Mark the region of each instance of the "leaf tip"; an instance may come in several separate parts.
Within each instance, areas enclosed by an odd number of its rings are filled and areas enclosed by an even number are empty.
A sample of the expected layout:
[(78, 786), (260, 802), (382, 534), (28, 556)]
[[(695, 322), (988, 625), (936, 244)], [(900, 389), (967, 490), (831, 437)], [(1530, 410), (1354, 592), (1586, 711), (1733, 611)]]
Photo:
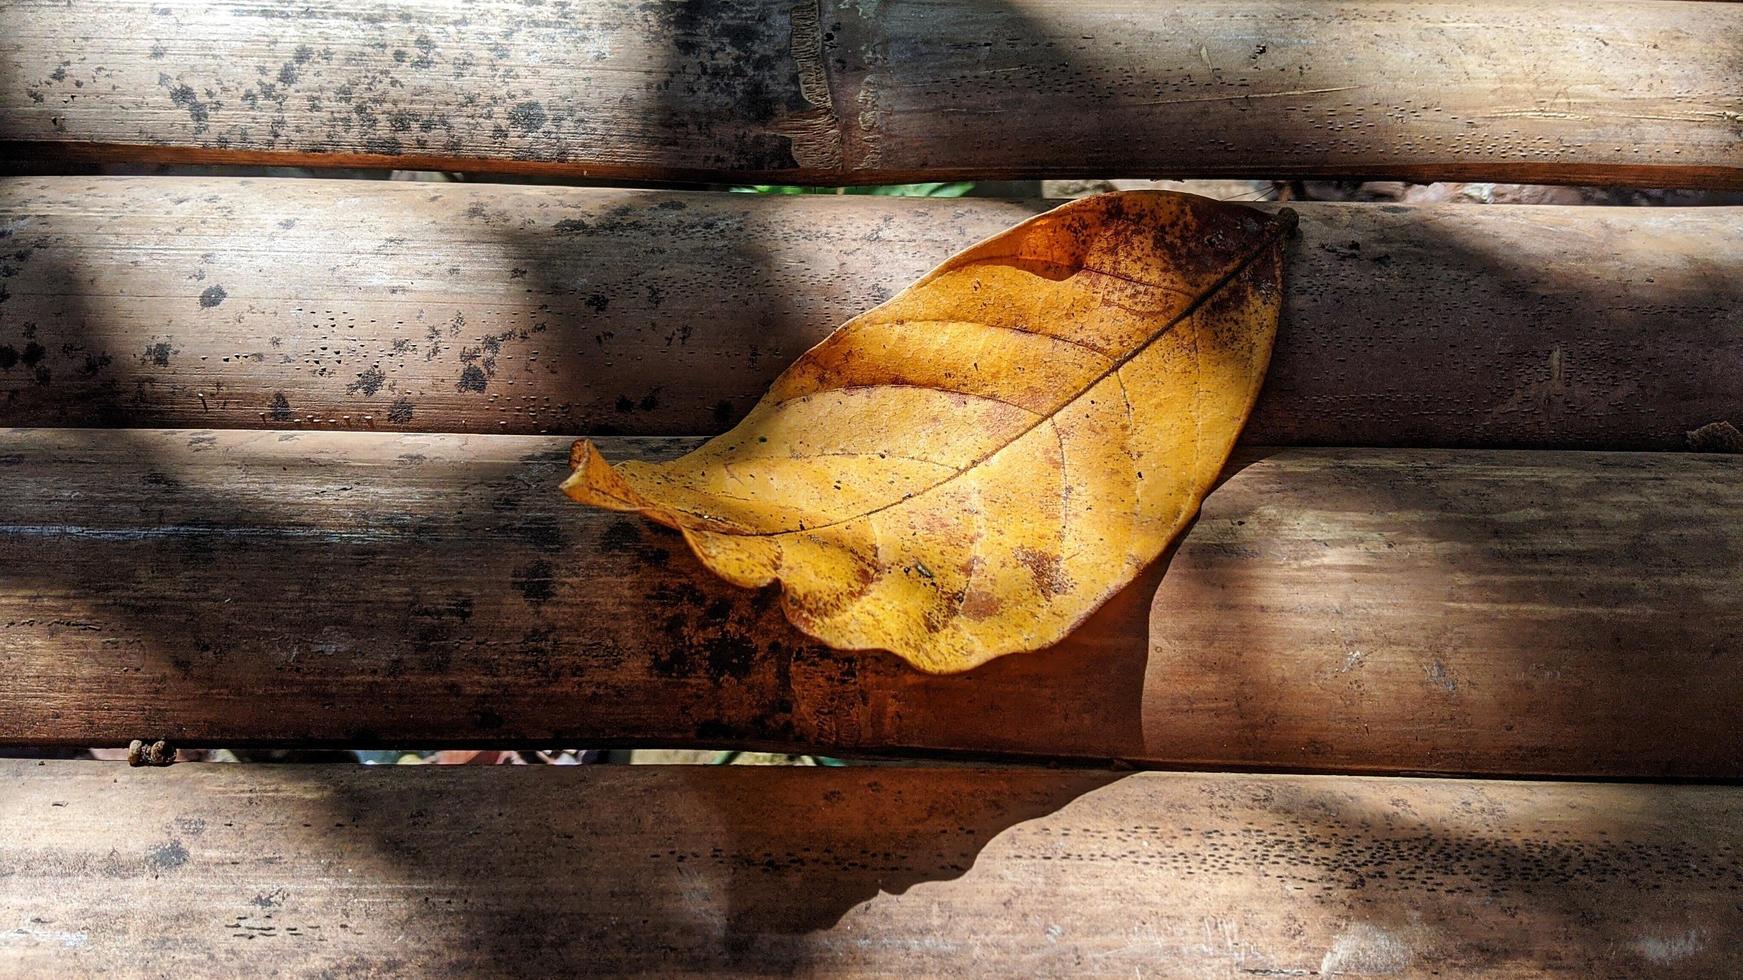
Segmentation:
[(581, 503), (613, 510), (642, 510), (646, 502), (613, 468), (590, 440), (582, 439), (572, 444), (569, 456), (571, 474), (561, 485), (560, 489), (569, 497)]
[(573, 442), (570, 448), (568, 457), (570, 469), (572, 473), (581, 469), (589, 457), (597, 454), (597, 449), (591, 441), (586, 439), (580, 439)]

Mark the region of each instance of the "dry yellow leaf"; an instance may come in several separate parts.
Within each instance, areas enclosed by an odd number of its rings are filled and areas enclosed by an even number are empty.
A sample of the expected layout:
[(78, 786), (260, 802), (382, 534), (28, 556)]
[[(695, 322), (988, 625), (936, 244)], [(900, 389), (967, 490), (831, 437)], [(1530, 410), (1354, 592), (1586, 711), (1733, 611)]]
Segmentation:
[(928, 672), (952, 672), (1056, 642), (1153, 561), (1197, 511), (1250, 412), (1270, 358), (1281, 301), (1282, 237), (1294, 218), (1169, 192), (1127, 192), (1069, 203), (961, 252), (885, 303), (852, 319), (789, 368), (739, 425), (678, 460), (608, 464), (590, 442), (577, 442), (565, 492), (582, 503), (640, 514), (681, 531), (702, 562), (729, 581), (749, 588), (781, 582), (785, 612), (797, 627), (835, 648), (889, 650)]

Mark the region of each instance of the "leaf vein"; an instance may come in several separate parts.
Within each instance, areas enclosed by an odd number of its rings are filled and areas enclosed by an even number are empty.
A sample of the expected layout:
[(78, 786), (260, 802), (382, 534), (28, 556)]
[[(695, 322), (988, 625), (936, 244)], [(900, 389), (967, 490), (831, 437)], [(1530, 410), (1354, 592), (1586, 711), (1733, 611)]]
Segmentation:
[(811, 533), (866, 518), (938, 489), (977, 467), (1020, 440), (1074, 402), (1082, 398), (1100, 382), (1140, 355), (1178, 325), (1189, 320), (1205, 302), (1222, 290), (1294, 225), (1294, 214), (1286, 209), (1273, 215), (1256, 245), (1188, 305), (1164, 323), (1151, 335), (1113, 363), (1109, 368), (1080, 387), (1077, 392), (1050, 415), (1039, 416), (1027, 426), (984, 454), (935, 483), (853, 516), (800, 530), (721, 532), (756, 537), (778, 537), (801, 533)]

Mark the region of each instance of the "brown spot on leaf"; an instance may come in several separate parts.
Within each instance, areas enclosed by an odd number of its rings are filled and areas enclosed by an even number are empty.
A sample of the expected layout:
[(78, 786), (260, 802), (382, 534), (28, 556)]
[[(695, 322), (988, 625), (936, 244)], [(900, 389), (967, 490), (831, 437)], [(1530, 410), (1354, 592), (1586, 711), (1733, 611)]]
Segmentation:
[(1044, 597), (1050, 598), (1070, 592), (1073, 583), (1063, 570), (1060, 556), (1019, 545), (1013, 552), (1014, 558), (1029, 571), (1036, 590)]
[(1002, 603), (995, 594), (976, 589), (968, 592), (961, 603), (960, 610), (962, 615), (972, 620), (984, 620), (997, 615), (1002, 610)]

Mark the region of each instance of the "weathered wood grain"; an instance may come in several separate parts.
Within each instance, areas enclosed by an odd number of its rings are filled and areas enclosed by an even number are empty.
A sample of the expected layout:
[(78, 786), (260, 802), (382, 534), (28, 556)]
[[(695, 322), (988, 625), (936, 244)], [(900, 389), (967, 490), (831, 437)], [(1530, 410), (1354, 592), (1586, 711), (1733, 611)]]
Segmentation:
[(1005, 0), (995, 3), (818, 4), (805, 0), (646, 3), (588, 0), (560, 5), (499, 0), (396, 0), (359, 5), (323, 0), (251, 0), (227, 4), (124, 0), (14, 0), (0, 8), (0, 139), (7, 154), (108, 159), (392, 166), (623, 177), (878, 183), (950, 177), (1356, 176), (1743, 187), (1743, 69), (1734, 40), (1743, 33), (1743, 9), (1734, 4), (1611, 0), (1440, 2), (1232, 0), (1155, 5), (1134, 0)]
[(1743, 791), (1733, 787), (1549, 784), (1401, 779), (909, 769), (761, 770), (667, 767), (285, 767), (193, 765), (133, 772), (112, 763), (0, 763), (0, 973), (10, 975), (201, 976), (269, 972), (293, 975), (803, 975), (1284, 977), (1360, 975), (1615, 978), (1728, 976), (1743, 935)]
[[(0, 425), (188, 426), (449, 431), (686, 434), (720, 431), (750, 407), (780, 370), (845, 319), (881, 301), (957, 250), (1036, 212), (1042, 203), (729, 195), (348, 181), (51, 178), (0, 180)], [(1416, 208), (1307, 204), (1288, 254), (1286, 310), (1272, 369), (1247, 437), (1259, 444), (1681, 448), (1685, 432), (1721, 418), (1742, 422), (1743, 209)]]
[[(1742, 458), (1678, 454), (1289, 450), (1239, 460), (1165, 570), (1155, 568), (1059, 647), (949, 678), (916, 674), (891, 657), (822, 650), (787, 625), (772, 594), (733, 589), (703, 571), (677, 537), (636, 519), (586, 510), (559, 496), (565, 438), (271, 432), (12, 430), (0, 447), (0, 742), (99, 746), (150, 735), (186, 745), (280, 744), (427, 745), (679, 744), (1050, 757), (1194, 767), (1733, 777), (1743, 774), (1736, 705), (1743, 702), (1743, 548), (1735, 518), (1743, 506)], [(610, 455), (676, 453), (692, 440), (608, 441)]]

